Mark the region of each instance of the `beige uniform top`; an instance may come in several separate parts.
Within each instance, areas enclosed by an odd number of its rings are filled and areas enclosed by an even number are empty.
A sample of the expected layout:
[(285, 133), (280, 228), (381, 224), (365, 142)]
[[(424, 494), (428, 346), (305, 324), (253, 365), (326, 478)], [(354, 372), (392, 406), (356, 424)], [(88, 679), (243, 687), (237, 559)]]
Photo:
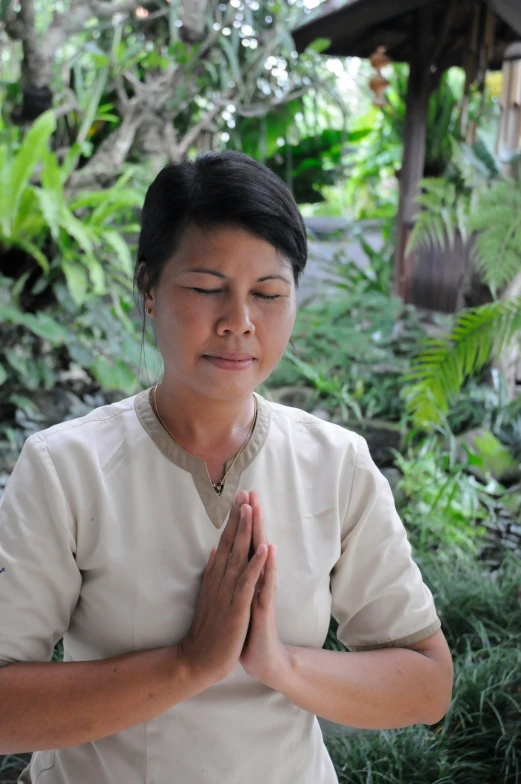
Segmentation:
[[(149, 390), (33, 434), (25, 442), (0, 503), (0, 666), (19, 661), (49, 661), (57, 641), (64, 636), (65, 661), (99, 660), (128, 652), (174, 645), (185, 637), (193, 620), (202, 574), (212, 547), (218, 543), (236, 493), (241, 489), (258, 491), (268, 542), (278, 544), (276, 618), (282, 643), (321, 649), (326, 638), (331, 614), (339, 621), (338, 638), (352, 651), (407, 645), (432, 635), (441, 625), (430, 590), (423, 582), (387, 481), (372, 461), (365, 440), (353, 432), (298, 409), (274, 403), (258, 394), (258, 417), (252, 437), (231, 470), (221, 497), (215, 495), (203, 461), (184, 452), (167, 434), (152, 411)], [(35, 752), (18, 782), (45, 784), (308, 784), (338, 784), (316, 717), (249, 676), (239, 662), (229, 677), (146, 722), (107, 737), (73, 747)]]

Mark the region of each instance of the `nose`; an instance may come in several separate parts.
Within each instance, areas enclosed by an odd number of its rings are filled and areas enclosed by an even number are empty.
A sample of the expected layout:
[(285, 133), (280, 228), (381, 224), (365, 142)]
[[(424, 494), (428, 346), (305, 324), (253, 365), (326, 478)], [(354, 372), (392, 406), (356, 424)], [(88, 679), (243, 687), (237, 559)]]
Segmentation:
[(243, 334), (246, 332), (254, 332), (255, 330), (250, 314), (250, 308), (243, 296), (239, 295), (224, 297), (223, 312), (219, 318), (218, 327), (219, 334), (228, 332), (232, 332), (236, 334)]

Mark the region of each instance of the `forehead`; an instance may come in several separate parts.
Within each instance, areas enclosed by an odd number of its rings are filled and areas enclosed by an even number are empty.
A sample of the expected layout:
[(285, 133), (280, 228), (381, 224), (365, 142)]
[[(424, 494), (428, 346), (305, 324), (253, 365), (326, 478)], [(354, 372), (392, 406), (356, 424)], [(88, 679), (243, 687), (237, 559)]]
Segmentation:
[(208, 228), (201, 228), (190, 224), (185, 230), (173, 259), (175, 268), (179, 273), (187, 271), (196, 261), (203, 264), (207, 262), (214, 269), (216, 265), (231, 267), (238, 262), (245, 270), (251, 269), (256, 271), (260, 266), (268, 266), (272, 269), (291, 269), (292, 265), (270, 242), (249, 232), (241, 227), (233, 226), (220, 226)]

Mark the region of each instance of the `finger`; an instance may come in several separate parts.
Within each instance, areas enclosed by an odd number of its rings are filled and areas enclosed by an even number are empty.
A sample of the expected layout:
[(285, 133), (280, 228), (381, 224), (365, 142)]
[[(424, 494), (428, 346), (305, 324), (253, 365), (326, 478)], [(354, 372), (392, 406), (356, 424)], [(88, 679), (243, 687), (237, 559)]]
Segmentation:
[(267, 602), (273, 601), (276, 593), (276, 555), (277, 545), (270, 545), (267, 559), (264, 568), (265, 573), (263, 582), (262, 595), (263, 599)]
[(256, 552), (248, 564), (245, 574), (245, 578), (244, 583), (249, 586), (248, 590), (238, 595), (242, 596), (241, 601), (246, 601), (250, 607), (255, 596), (255, 592), (259, 579), (261, 570), (264, 564), (268, 554), (266, 546), (260, 552)]
[(217, 548), (215, 545), (214, 547), (212, 547), (210, 555), (206, 566), (203, 573), (203, 578), (208, 576), (212, 568), (213, 564), (215, 560), (215, 555)]
[(242, 490), (237, 493), (231, 508), (228, 521), (225, 527), (218, 543), (216, 557), (218, 564), (218, 568), (221, 572), (221, 576), (225, 569), (229, 554), (233, 548), (239, 527), (240, 517), (240, 511), (243, 504), (248, 502), (249, 498), (249, 492)]
[(243, 516), (235, 541), (234, 545), (228, 556), (226, 571), (233, 579), (236, 579), (238, 573), (242, 572), (248, 561), (248, 553), (250, 548), (252, 524), (252, 512), (251, 507), (247, 504), (242, 504), (241, 509)]
[(258, 539), (254, 531), (255, 527), (255, 523), (254, 519), (255, 511), (254, 507), (258, 502), (258, 491), (249, 491), (249, 504), (252, 508), (252, 537), (249, 554), (249, 561), (254, 556), (259, 544)]
[[(254, 511), (254, 517), (258, 524), (254, 526), (253, 536), (255, 537), (255, 547), (258, 547), (262, 543), (267, 545), (268, 543), (264, 530), (264, 511), (259, 502), (259, 495), (258, 491), (250, 491), (250, 505)], [(260, 510), (260, 518), (255, 518), (255, 511), (256, 509)]]
[[(268, 541), (264, 529), (264, 509), (259, 505), (253, 506), (253, 530), (252, 535), (254, 552), (262, 544), (268, 545)], [(251, 499), (251, 492), (250, 497)]]

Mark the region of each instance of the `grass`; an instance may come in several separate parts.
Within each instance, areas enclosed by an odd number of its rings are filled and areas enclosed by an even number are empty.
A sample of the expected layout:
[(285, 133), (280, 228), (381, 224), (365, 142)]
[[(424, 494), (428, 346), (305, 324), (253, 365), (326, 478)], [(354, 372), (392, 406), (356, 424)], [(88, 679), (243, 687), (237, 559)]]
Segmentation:
[(441, 723), (432, 726), (418, 725), (398, 730), (383, 730), (373, 735), (354, 735), (349, 738), (333, 737), (325, 741), (342, 784), (446, 784), (521, 784), (521, 650), (513, 647), (485, 647), (479, 651), (468, 651), (467, 655), (455, 659), (454, 697), (449, 710)]
[(468, 784), (521, 784), (521, 562), (517, 556), (507, 553), (499, 570), (492, 574), (470, 558), (424, 559), (421, 568), (425, 581), (431, 587), (454, 662), (453, 700), (445, 717), (436, 726), (417, 725), (398, 730), (383, 730), (370, 735), (329, 737), (325, 742), (337, 771), (340, 784)]
[(486, 562), (462, 557), (452, 558), (434, 557), (426, 555), (418, 559), (424, 580), (430, 586), (443, 626), (443, 630), (453, 655), (466, 654), (468, 645), (478, 651), (483, 645), (512, 647), (521, 644), (521, 561), (516, 553), (506, 553), (499, 568), (494, 571), (488, 571)]

